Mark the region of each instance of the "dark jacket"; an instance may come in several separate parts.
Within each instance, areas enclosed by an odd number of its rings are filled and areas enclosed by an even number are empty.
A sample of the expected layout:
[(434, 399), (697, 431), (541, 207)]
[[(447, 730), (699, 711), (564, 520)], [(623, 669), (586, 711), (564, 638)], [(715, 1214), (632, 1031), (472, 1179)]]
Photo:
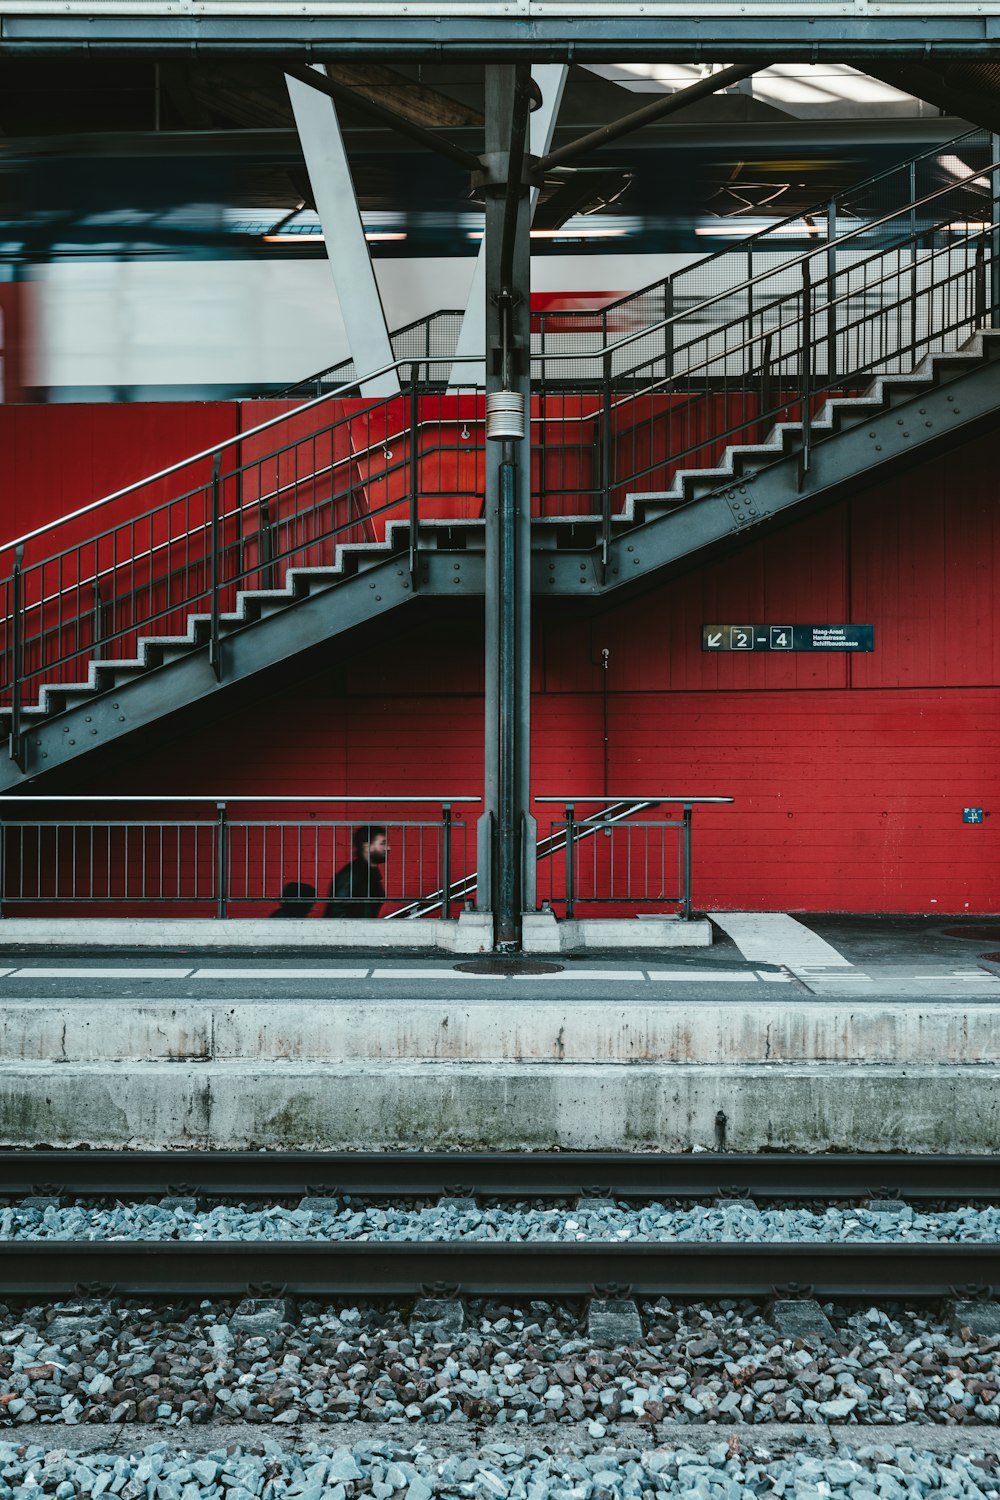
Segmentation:
[(357, 858), (336, 873), (324, 914), (328, 918), (354, 917), (367, 918), (377, 918), (386, 898), (380, 868), (371, 864), (363, 858)]

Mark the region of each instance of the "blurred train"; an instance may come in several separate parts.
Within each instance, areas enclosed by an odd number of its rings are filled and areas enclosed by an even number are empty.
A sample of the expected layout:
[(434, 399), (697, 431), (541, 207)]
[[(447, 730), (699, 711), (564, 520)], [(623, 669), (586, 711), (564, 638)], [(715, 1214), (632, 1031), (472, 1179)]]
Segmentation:
[[(348, 350), (327, 259), (328, 247), (310, 202), (307, 178), (294, 131), (246, 131), (0, 141), (0, 375), (5, 400), (90, 401), (219, 398), (272, 393), (346, 358)], [(798, 215), (775, 240), (774, 255), (794, 253), (825, 234), (824, 220), (807, 211), (837, 192), (840, 213), (876, 216), (891, 194), (874, 187), (852, 198), (852, 186), (923, 150), (925, 186), (947, 182), (989, 161), (986, 133), (966, 137), (961, 153), (927, 144), (948, 134), (949, 121), (914, 121), (908, 150), (897, 125), (883, 138), (871, 127), (845, 143), (843, 121), (826, 142), (797, 151), (747, 147), (733, 135), (707, 144), (691, 132), (595, 157), (596, 165), (555, 176), (544, 192), (532, 232), (532, 297), (535, 310), (597, 308), (791, 215)], [(461, 170), (426, 153), (398, 150), (352, 154), (363, 218), (390, 330), (445, 308), (464, 308), (483, 231), (482, 213)]]

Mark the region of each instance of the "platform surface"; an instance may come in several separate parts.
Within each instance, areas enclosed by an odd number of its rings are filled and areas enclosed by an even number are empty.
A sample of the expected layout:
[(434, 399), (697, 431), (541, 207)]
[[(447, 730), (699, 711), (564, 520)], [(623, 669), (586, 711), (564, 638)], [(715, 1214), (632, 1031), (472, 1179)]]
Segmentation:
[(805, 1150), (994, 1152), (1000, 1135), (1000, 966), (982, 955), (1000, 951), (1000, 921), (817, 916), (720, 914), (711, 948), (535, 958), (509, 976), (457, 955), (366, 951), (303, 954), (274, 947), (264, 951), (17, 950), (0, 942), (0, 1144), (160, 1149), (713, 1150), (723, 1121), (730, 1151)]
[[(650, 1001), (684, 998), (700, 1002), (822, 998), (948, 1000), (1000, 999), (1000, 964), (982, 958), (983, 953), (1000, 952), (1000, 918), (941, 918), (834, 915), (792, 916), (779, 913), (713, 914), (713, 946), (689, 950), (562, 954), (536, 960), (560, 966), (555, 973), (533, 974), (529, 960), (516, 976), (464, 972), (469, 956), (339, 949), (327, 955), (282, 951), (277, 933), (272, 949), (221, 954), (191, 948), (147, 952), (138, 949), (50, 951), (6, 945), (0, 921), (0, 996), (4, 999), (282, 1000), (303, 999), (388, 1001), (499, 996), (506, 1002), (575, 997)], [(953, 933), (990, 933), (995, 936), (958, 936)]]

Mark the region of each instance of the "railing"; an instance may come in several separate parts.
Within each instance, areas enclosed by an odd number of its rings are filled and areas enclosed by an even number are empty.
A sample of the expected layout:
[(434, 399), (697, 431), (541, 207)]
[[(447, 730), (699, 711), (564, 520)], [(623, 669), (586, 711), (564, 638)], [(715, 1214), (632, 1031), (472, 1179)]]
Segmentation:
[[(433, 363), (409, 365), (403, 394), (377, 401), (351, 399), (335, 390), (0, 548), (10, 574), (0, 586), (0, 708), (9, 712), (11, 752), (17, 757), (26, 712), (44, 684), (55, 694), (102, 663), (137, 659), (140, 637), (158, 637), (154, 653), (168, 651), (173, 636), (206, 644), (216, 673), (223, 674), (224, 633), (242, 623), (239, 595), (283, 588), (290, 568), (336, 569), (345, 546), (390, 540), (389, 523), (405, 522), (405, 539), (392, 549), (404, 559), (414, 591), (419, 589), (421, 525), (425, 520), (480, 517), (485, 483), (483, 392), (477, 388), (446, 394), (426, 388)], [(539, 515), (583, 515), (598, 523), (600, 560), (608, 562), (613, 526), (631, 493), (666, 493), (680, 469), (712, 469), (730, 444), (762, 444), (777, 423), (797, 423), (801, 475), (810, 465), (816, 414), (827, 396), (860, 390), (874, 375), (911, 371), (928, 352), (957, 349), (976, 331), (1000, 322), (1000, 258), (997, 195), (980, 186), (1000, 182), (1000, 160), (881, 217), (850, 228), (832, 243), (811, 248), (637, 334), (626, 334), (606, 349), (600, 391), (536, 388), (531, 410), (533, 511)], [(657, 334), (660, 353), (616, 376), (617, 357)], [(170, 492), (176, 474), (190, 475), (183, 493)], [(966, 218), (973, 187), (981, 219)], [(546, 363), (576, 358), (551, 354)]]
[(549, 838), (560, 843), (566, 854), (561, 868), (554, 858), (549, 867), (549, 905), (563, 905), (566, 920), (573, 919), (577, 905), (649, 905), (673, 907), (683, 921), (692, 919), (692, 823), (694, 806), (729, 805), (735, 799), (725, 796), (691, 797), (664, 796), (623, 798), (619, 800), (651, 809), (664, 804), (680, 806), (680, 817), (644, 820), (609, 818), (600, 814), (579, 818), (576, 809), (606, 802), (606, 798), (537, 797), (539, 804), (562, 804), (564, 816), (551, 822)]
[[(475, 826), (457, 808), (482, 801), (474, 796), (65, 796), (32, 796), (0, 800), (0, 914), (127, 914), (134, 911), (216, 916), (323, 917), (334, 901), (340, 915), (417, 918), (438, 912), (448, 921), (477, 888)], [(540, 798), (539, 804), (561, 803), (564, 811), (537, 845), (537, 858), (549, 871), (548, 902), (573, 917), (577, 904), (671, 906), (686, 920), (691, 917), (692, 815), (694, 807), (732, 803), (731, 797)], [(336, 878), (379, 833), (385, 833), (385, 863), (373, 867), (360, 860), (361, 876), (335, 892)], [(682, 810), (679, 818), (637, 819), (635, 815), (676, 803)], [(410, 808), (439, 808), (437, 816), (408, 817)], [(334, 810), (350, 811), (351, 817), (330, 817)], [(583, 806), (598, 807), (597, 812), (579, 816)]]
[[(28, 797), (0, 801), (0, 913), (102, 910), (117, 914), (137, 908), (228, 917), (235, 907), (247, 915), (291, 917), (323, 916), (331, 901), (360, 915), (437, 893), (423, 911), (439, 910), (445, 920), (453, 918), (453, 889), (466, 875), (475, 853), (475, 830), (455, 807), (482, 800), (473, 796), (396, 796), (214, 797), (210, 796)], [(335, 877), (350, 866), (359, 849), (358, 831), (385, 832), (385, 864), (368, 866), (335, 897)], [(409, 817), (408, 808), (440, 808), (436, 816)], [(352, 812), (349, 819), (328, 816), (335, 809)], [(25, 804), (41, 809), (41, 816), (30, 816)]]
[[(547, 310), (532, 314), (532, 379), (550, 386), (590, 382), (599, 387), (607, 376), (602, 354), (615, 345), (611, 375), (618, 378), (654, 359), (669, 356), (670, 318), (688, 315), (730, 287), (749, 280), (787, 258), (790, 240), (832, 244), (845, 229), (877, 223), (871, 243), (887, 249), (886, 214), (898, 220), (941, 184), (942, 174), (962, 177), (964, 167), (988, 172), (991, 134), (977, 127), (880, 172), (801, 211), (781, 219), (634, 292), (616, 298), (599, 309)], [(455, 358), (462, 321), (462, 313), (449, 309), (415, 321), (389, 335), (396, 359)], [(320, 393), (332, 384), (359, 379), (352, 360), (343, 360), (285, 389), (281, 395)], [(709, 221), (701, 228), (723, 231), (740, 226), (740, 214)], [(970, 219), (983, 195), (974, 188), (968, 192)], [(437, 379), (444, 385), (448, 377), (442, 366)], [(622, 335), (634, 336), (628, 344), (621, 343)]]

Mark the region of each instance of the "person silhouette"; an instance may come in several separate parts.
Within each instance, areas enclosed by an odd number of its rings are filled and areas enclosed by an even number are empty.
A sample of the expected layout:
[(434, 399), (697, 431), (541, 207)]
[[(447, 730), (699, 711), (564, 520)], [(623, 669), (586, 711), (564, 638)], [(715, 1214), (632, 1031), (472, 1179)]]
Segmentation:
[(324, 914), (328, 918), (350, 917), (377, 918), (385, 901), (385, 893), (380, 866), (386, 862), (387, 845), (385, 828), (377, 825), (364, 825), (355, 829), (352, 837), (353, 859), (337, 872), (331, 887)]
[(281, 895), (281, 903), (277, 909), (268, 915), (272, 918), (301, 918), (308, 917), (316, 900), (316, 889), (309, 883), (289, 882), (283, 888)]

